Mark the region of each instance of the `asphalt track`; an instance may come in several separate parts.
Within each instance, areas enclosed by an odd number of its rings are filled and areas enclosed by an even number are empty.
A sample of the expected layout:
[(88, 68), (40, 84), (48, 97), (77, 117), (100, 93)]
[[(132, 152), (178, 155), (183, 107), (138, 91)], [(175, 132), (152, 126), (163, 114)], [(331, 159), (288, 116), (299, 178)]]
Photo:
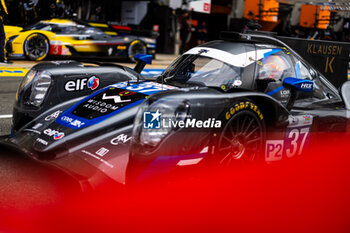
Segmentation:
[[(8, 65), (0, 65), (0, 136), (10, 134), (12, 115), (12, 107), (15, 100), (17, 88), (28, 70), (39, 62), (25, 61), (13, 61), (13, 63)], [(146, 76), (155, 75), (159, 73), (171, 63), (171, 62), (177, 57), (173, 55), (157, 54), (157, 58), (153, 61), (152, 65), (147, 65), (146, 70), (143, 74)], [(134, 64), (128, 63), (114, 62), (116, 63), (131, 67), (134, 67)]]

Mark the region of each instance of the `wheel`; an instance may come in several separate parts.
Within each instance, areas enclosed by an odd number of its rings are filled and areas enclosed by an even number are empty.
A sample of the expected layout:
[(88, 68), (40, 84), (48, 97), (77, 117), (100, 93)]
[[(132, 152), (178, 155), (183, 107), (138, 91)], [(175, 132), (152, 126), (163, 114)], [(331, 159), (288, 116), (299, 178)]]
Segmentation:
[(134, 40), (136, 41), (131, 42), (128, 49), (128, 53), (129, 59), (133, 62), (135, 62), (134, 56), (137, 54), (145, 54), (147, 53), (147, 49), (144, 43), (139, 40)]
[(216, 161), (218, 161), (220, 165), (227, 166), (234, 164), (247, 163), (264, 159), (264, 153), (266, 133), (265, 131), (266, 127), (261, 112), (256, 108), (257, 106), (250, 102), (243, 102), (245, 105), (240, 104), (235, 106), (247, 106), (244, 108), (236, 108), (235, 113), (229, 119), (223, 130), (219, 136), (215, 150)]
[(49, 42), (47, 38), (43, 35), (41, 34), (32, 34), (25, 40), (24, 47), (24, 51), (27, 58), (34, 61), (38, 61), (42, 60), (48, 55), (49, 49)]

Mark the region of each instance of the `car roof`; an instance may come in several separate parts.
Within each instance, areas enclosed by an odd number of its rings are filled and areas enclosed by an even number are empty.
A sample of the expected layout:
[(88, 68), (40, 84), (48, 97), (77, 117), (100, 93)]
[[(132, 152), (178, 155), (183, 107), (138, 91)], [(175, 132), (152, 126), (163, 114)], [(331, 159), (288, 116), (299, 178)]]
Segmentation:
[[(214, 40), (216, 41), (211, 41), (206, 43), (199, 46), (197, 47), (208, 47), (225, 51), (233, 54), (237, 54), (242, 53), (243, 49), (248, 47), (252, 47), (252, 44), (254, 43), (248, 42), (238, 41), (218, 40)], [(264, 48), (269, 48), (273, 49), (274, 48), (278, 48), (278, 46), (270, 44), (264, 43), (255, 43), (253, 44), (258, 44)]]

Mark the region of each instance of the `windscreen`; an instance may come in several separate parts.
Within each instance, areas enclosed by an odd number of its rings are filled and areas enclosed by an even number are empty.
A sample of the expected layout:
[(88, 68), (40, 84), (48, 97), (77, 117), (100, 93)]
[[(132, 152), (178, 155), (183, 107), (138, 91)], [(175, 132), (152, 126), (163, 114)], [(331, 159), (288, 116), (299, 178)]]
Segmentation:
[[(183, 55), (180, 60), (176, 62), (165, 71), (168, 77), (164, 79), (165, 82), (171, 85), (204, 86), (219, 87), (223, 89), (231, 88), (235, 86), (240, 86), (242, 83), (242, 73), (244, 69), (243, 67), (237, 67), (213, 58), (203, 56), (189, 55)], [(181, 69), (177, 72), (173, 72), (177, 70), (177, 69)]]
[(39, 23), (41, 22), (25, 27), (23, 30), (24, 31), (32, 30), (36, 30), (51, 31), (52, 30), (52, 26), (50, 24), (44, 23)]

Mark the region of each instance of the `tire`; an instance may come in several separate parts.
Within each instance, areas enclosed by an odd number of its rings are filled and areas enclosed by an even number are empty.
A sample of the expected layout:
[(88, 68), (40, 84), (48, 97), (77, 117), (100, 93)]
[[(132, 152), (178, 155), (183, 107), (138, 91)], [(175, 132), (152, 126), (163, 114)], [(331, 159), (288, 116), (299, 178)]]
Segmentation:
[(49, 52), (49, 41), (44, 35), (36, 33), (27, 37), (24, 44), (24, 50), (26, 57), (30, 60), (35, 61), (39, 61), (45, 59)]
[(240, 109), (231, 115), (224, 128), (218, 137), (214, 152), (215, 152), (215, 160), (222, 166), (229, 166), (237, 164), (248, 163), (259, 161), (263, 161), (264, 157), (266, 136), (266, 127), (261, 113), (252, 102), (246, 101), (239, 104), (248, 103), (245, 108)]
[(137, 62), (136, 61), (134, 58), (135, 55), (138, 54), (145, 54), (147, 53), (147, 49), (145, 44), (139, 40), (134, 40), (136, 41), (131, 42), (128, 49), (128, 55), (129, 59), (133, 62)]

